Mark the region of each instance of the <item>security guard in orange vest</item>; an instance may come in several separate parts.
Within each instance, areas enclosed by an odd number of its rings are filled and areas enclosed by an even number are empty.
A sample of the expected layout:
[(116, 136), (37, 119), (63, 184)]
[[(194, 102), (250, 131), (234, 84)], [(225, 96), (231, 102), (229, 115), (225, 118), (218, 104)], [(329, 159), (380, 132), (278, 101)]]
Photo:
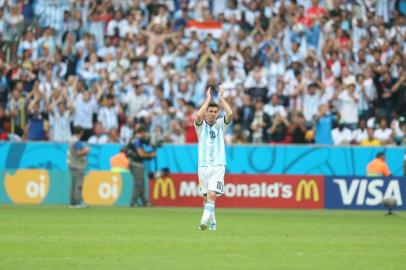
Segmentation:
[(383, 152), (379, 152), (378, 154), (377, 152), (376, 158), (370, 162), (367, 166), (367, 176), (390, 176), (391, 174), (390, 170), (385, 160), (385, 155)]
[(125, 148), (122, 148), (119, 153), (114, 156), (110, 159), (111, 171), (114, 172), (129, 172), (129, 160), (125, 153)]

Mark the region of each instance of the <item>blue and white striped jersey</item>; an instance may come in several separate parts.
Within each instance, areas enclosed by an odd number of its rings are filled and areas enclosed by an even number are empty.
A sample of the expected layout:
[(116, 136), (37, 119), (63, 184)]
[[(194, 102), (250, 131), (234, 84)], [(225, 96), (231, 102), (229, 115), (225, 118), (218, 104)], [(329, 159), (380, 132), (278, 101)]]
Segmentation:
[(225, 133), (231, 122), (225, 124), (225, 116), (217, 119), (213, 125), (209, 125), (206, 121), (203, 121), (201, 125), (194, 123), (196, 130), (198, 138), (198, 166), (202, 167), (215, 166), (225, 166), (226, 164), (225, 141), (224, 137)]

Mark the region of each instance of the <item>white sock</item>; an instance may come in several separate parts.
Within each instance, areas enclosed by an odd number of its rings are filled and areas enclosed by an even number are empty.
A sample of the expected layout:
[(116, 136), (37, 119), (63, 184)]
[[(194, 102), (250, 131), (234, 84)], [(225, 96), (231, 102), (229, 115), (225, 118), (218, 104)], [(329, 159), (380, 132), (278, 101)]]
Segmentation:
[(208, 221), (210, 217), (214, 210), (215, 204), (213, 201), (207, 201), (204, 207), (203, 216), (202, 214), (201, 224), (207, 224)]
[(210, 221), (210, 224), (216, 224), (216, 221), (214, 209), (213, 209), (212, 213), (211, 213), (209, 221)]

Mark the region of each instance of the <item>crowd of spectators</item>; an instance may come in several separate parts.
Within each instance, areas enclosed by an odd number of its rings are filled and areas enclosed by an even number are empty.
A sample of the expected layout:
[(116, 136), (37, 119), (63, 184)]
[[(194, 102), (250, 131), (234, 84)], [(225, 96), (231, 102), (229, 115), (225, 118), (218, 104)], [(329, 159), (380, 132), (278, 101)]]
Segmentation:
[[(0, 138), (4, 140), (43, 140), (65, 142), (70, 138), (72, 126), (81, 126), (86, 131), (83, 139), (91, 143), (128, 143), (137, 125), (147, 126), (153, 142), (192, 143), (197, 142), (192, 116), (204, 100), (205, 90), (211, 85), (216, 97), (216, 84), (224, 85), (226, 98), (234, 112), (234, 121), (226, 136), (227, 143), (297, 143), (379, 145), (403, 144), (406, 131), (406, 1), (375, 0), (107, 0), (0, 0)], [(190, 22), (200, 22), (199, 27), (190, 29)]]

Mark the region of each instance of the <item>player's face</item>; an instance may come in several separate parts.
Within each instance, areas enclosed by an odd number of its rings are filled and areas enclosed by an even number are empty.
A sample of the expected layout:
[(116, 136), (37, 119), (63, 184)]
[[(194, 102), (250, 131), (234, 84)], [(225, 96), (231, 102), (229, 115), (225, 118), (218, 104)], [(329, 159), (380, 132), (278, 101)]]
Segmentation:
[(209, 123), (213, 123), (217, 118), (218, 114), (218, 108), (216, 107), (209, 107), (207, 110), (206, 116), (207, 114), (207, 120)]

